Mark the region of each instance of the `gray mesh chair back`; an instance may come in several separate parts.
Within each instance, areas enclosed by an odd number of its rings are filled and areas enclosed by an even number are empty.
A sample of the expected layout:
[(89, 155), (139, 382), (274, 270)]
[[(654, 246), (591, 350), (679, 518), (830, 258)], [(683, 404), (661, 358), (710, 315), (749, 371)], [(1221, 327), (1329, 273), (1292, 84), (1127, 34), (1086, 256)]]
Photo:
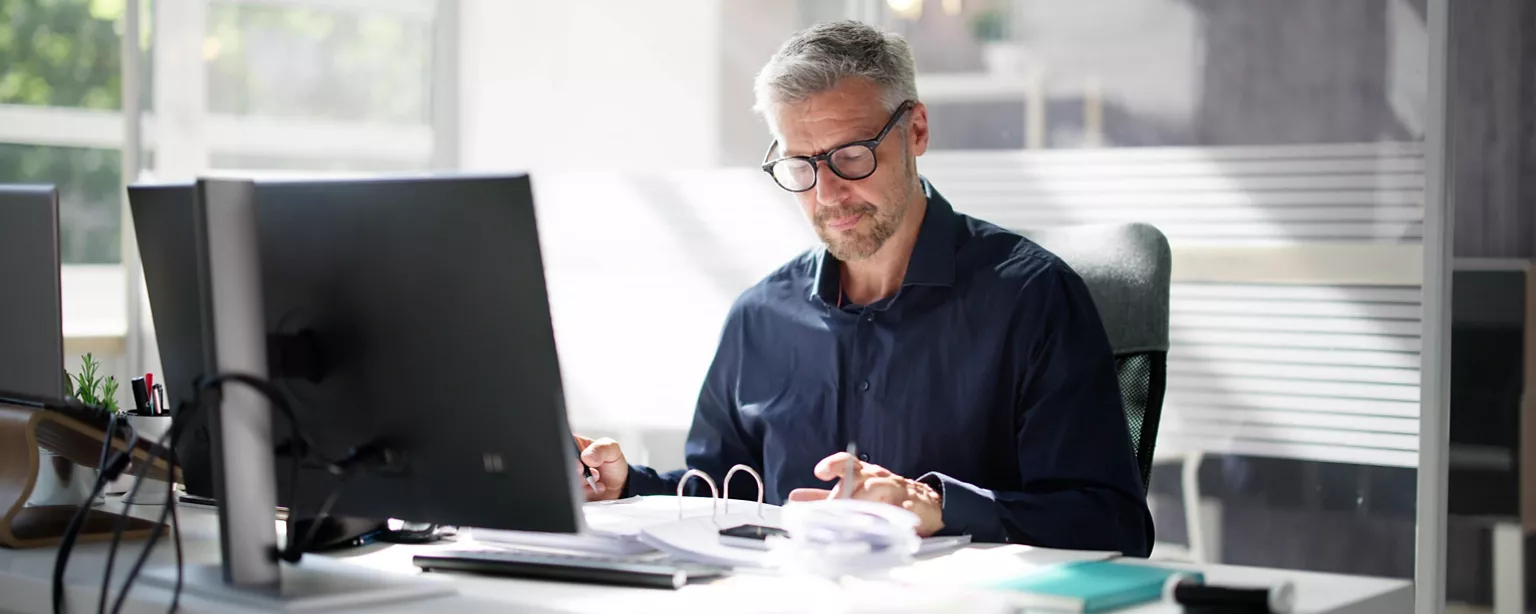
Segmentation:
[(1073, 226), (1019, 232), (1059, 256), (1084, 279), (1103, 321), (1117, 363), (1118, 377), (1131, 438), (1142, 473), (1144, 488), (1148, 485), (1166, 384), (1166, 357), (1169, 346), (1169, 304), (1171, 253), (1166, 237), (1153, 226), (1139, 224)]

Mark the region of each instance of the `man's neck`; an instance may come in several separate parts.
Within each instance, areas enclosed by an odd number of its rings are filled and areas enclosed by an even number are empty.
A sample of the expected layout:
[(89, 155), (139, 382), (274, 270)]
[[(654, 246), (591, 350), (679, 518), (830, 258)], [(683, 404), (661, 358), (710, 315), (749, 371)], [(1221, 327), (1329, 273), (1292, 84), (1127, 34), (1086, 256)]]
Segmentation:
[(926, 198), (919, 193), (902, 226), (876, 253), (867, 258), (840, 264), (840, 275), (842, 290), (848, 302), (861, 305), (867, 305), (894, 295), (900, 288), (906, 273), (926, 210)]

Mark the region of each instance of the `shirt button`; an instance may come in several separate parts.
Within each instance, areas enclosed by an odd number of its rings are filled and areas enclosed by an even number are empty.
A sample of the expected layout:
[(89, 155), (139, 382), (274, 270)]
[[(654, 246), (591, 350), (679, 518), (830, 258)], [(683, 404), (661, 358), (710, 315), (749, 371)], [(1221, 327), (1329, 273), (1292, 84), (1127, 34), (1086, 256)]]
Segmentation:
[(870, 383), (866, 380), (859, 383), (859, 391), (868, 391), (870, 387)]
[(863, 462), (869, 462), (870, 458), (867, 453), (858, 453), (858, 459)]

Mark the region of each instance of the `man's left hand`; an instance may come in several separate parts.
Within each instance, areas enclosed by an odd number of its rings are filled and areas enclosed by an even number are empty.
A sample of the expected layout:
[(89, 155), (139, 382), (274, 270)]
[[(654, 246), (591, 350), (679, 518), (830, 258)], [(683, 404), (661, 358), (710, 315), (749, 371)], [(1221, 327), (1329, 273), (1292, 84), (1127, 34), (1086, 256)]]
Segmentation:
[[(813, 471), (816, 477), (824, 481), (840, 480), (833, 489), (796, 489), (789, 494), (790, 501), (809, 501), (840, 497), (851, 487), (851, 498), (895, 505), (913, 512), (919, 517), (917, 532), (920, 537), (930, 537), (943, 528), (941, 494), (929, 485), (897, 475), (880, 466), (861, 461), (845, 452), (839, 452), (820, 461)], [(853, 483), (844, 483), (849, 463), (853, 464)]]

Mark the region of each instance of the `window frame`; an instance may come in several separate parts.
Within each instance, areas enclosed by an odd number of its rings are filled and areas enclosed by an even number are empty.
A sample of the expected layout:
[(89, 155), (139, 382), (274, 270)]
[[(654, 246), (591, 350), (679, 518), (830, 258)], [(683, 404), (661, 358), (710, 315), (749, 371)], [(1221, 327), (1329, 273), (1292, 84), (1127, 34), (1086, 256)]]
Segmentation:
[[(166, 82), (152, 83), (138, 70), (124, 71), (124, 91), (134, 93), (150, 88), (157, 110), (139, 114), (140, 131), (129, 130), (132, 112), (67, 107), (0, 104), (0, 142), (9, 145), (155, 151), (157, 165), (169, 164), (198, 172), (210, 170), (213, 155), (244, 155), (322, 160), (355, 157), (440, 169), (457, 167), (457, 9), (452, 0), (185, 0), (156, 3), (155, 21), (181, 26), (180, 41), (201, 41), (206, 34), (206, 10), (214, 4), (266, 5), (339, 11), (382, 11), (407, 18), (432, 20), (431, 121), (418, 124), (390, 124), (354, 121), (277, 118), (208, 113), (204, 93), (197, 87), (167, 88)], [(142, 284), (129, 284), (129, 272), (139, 272), (138, 253), (126, 235), (121, 262), (108, 264), (66, 264), (61, 267), (64, 310), (63, 334), (67, 348), (122, 349), (133, 338), (149, 338), (148, 309), (132, 310), (129, 302), (135, 293), (144, 302)], [(123, 176), (123, 186), (147, 176), (174, 178), (176, 169), (145, 168), (135, 177)], [(176, 124), (200, 127), (192, 143), (178, 139)], [(153, 51), (159, 61), (177, 48), (162, 49), (159, 43), (164, 28), (156, 27)], [(130, 233), (126, 197), (120, 200), (125, 235)], [(143, 358), (129, 356), (130, 371), (143, 370)], [(190, 61), (201, 67), (201, 55)], [(135, 131), (138, 143), (128, 143)]]

